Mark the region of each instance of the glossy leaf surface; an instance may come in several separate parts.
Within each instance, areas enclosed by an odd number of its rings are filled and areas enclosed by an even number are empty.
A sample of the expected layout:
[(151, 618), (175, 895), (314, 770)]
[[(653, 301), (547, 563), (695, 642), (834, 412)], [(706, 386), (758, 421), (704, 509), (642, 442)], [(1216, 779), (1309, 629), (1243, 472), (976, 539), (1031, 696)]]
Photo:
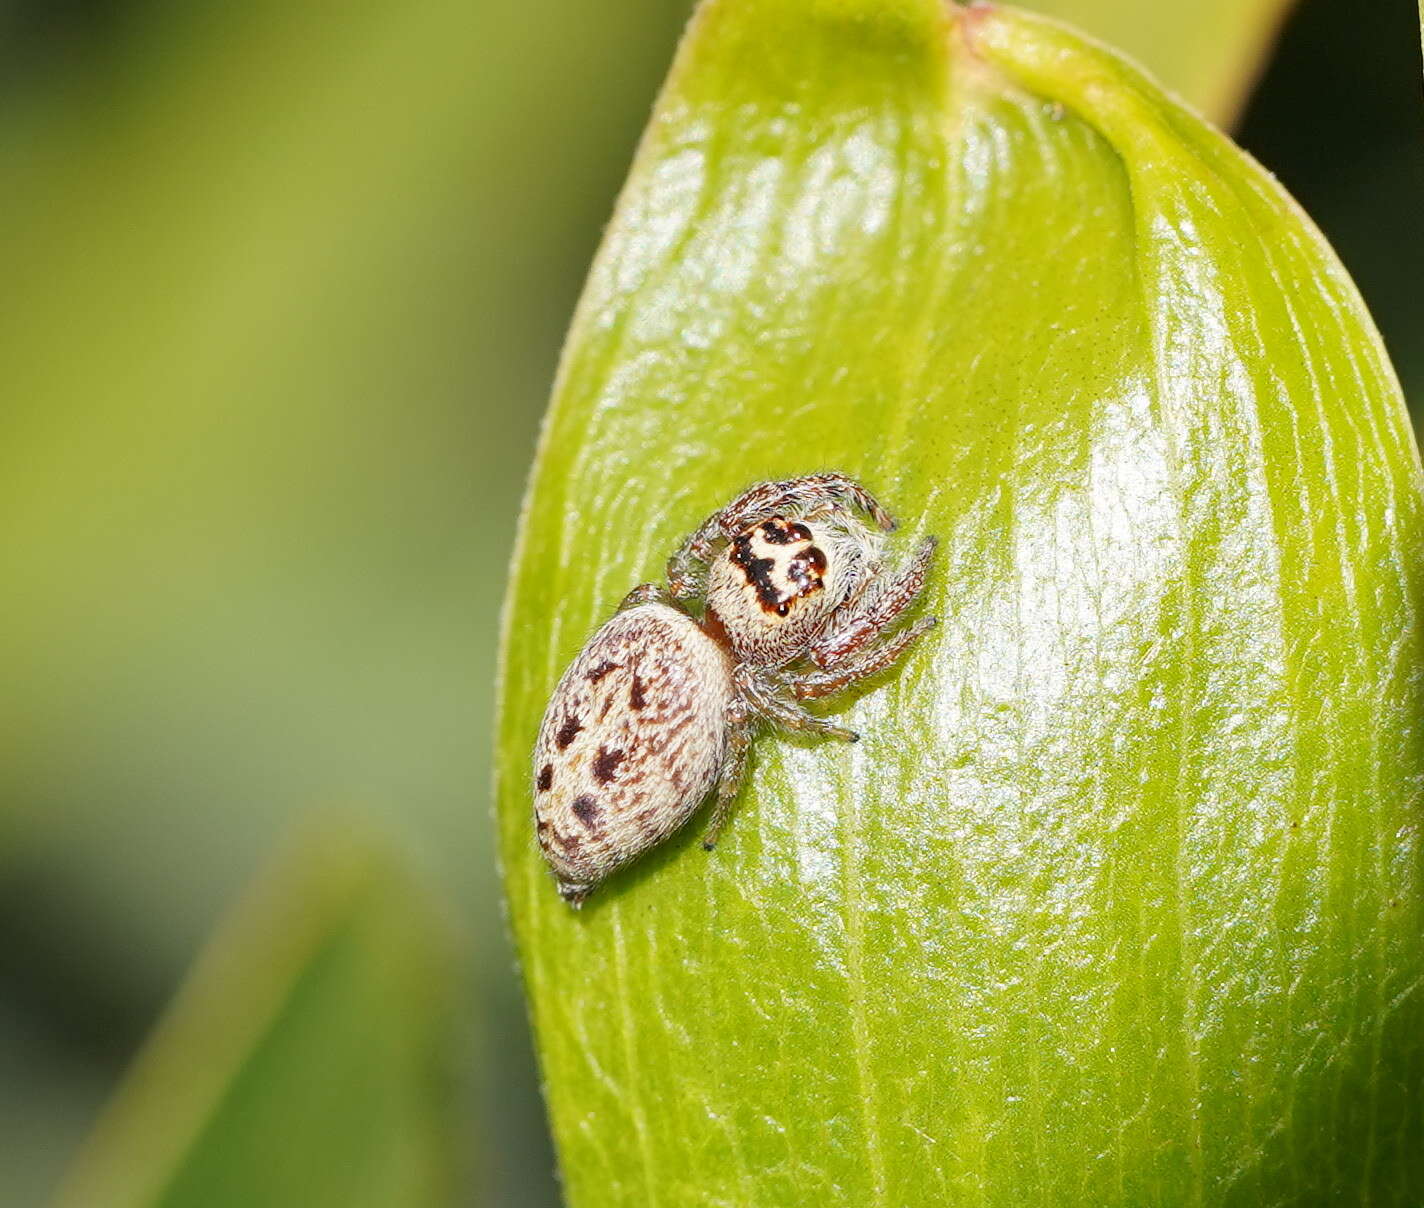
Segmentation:
[(59, 1195), (55, 1208), (250, 1208), (267, 1205), (435, 1208), (457, 1202), (456, 1130), (452, 1089), (454, 1037), (446, 921), (380, 845), (333, 827), (311, 835), (254, 889), (203, 954), (173, 1006), (137, 1062)]
[[(1424, 1195), (1424, 881), (1419, 606), (1424, 533), (1419, 462), (1395, 379), (1356, 292), (1314, 228), (1260, 169), (1119, 60), (1053, 24), (1005, 9), (960, 11), (931, 0), (714, 0), (701, 8), (674, 67), (574, 321), (531, 487), (508, 601), (498, 758), (504, 873), (568, 1192), (572, 1205), (1206, 1204), (1415, 1203)], [(563, 667), (631, 585), (655, 577), (682, 534), (750, 481), (830, 468), (859, 476), (902, 517), (901, 549), (927, 531), (943, 541), (927, 604), (943, 623), (901, 670), (833, 711), (865, 736), (857, 747), (763, 737), (736, 815), (715, 854), (700, 851), (695, 826), (572, 911), (559, 901), (532, 842), (528, 758), (544, 703)]]

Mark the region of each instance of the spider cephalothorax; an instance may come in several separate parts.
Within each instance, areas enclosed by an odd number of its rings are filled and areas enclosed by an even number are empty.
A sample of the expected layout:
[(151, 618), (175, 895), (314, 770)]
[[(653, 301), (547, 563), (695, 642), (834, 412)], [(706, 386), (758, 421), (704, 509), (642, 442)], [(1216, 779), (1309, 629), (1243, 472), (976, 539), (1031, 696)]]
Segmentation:
[[(890, 666), (935, 621), (931, 616), (883, 636), (920, 593), (935, 549), (934, 538), (924, 537), (904, 566), (891, 572), (882, 564), (882, 545), (895, 522), (862, 486), (840, 473), (758, 484), (709, 517), (683, 544), (668, 563), (668, 589), (645, 583), (626, 597), (618, 613), (590, 639), (552, 693), (534, 750), (535, 834), (566, 898), (577, 905), (604, 877), (682, 826), (715, 786), (717, 801), (704, 846), (713, 846), (739, 787), (747, 747), (758, 722), (852, 740), (858, 735), (807, 712), (798, 701), (828, 696)], [(701, 617), (692, 614), (698, 599), (705, 601)]]
[(705, 594), (709, 626), (721, 628), (737, 660), (777, 668), (802, 655), (813, 638), (857, 590), (877, 565), (883, 536), (854, 517), (832, 513), (822, 517), (791, 520), (779, 515), (757, 522), (732, 537), (707, 568)]

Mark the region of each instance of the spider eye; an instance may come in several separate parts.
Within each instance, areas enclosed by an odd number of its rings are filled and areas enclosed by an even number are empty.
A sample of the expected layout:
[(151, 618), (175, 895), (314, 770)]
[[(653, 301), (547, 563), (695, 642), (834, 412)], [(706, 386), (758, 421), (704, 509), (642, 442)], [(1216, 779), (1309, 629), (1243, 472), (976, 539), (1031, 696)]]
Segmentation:
[(791, 607), (791, 601), (783, 601), (776, 606), (776, 611), (779, 616), (784, 617), (788, 615)]

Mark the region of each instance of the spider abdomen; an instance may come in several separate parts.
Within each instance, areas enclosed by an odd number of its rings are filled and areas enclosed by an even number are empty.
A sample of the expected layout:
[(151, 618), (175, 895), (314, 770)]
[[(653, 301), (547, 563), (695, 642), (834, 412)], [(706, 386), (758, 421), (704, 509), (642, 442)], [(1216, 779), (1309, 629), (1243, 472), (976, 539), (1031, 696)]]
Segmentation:
[(566, 897), (576, 902), (609, 873), (667, 837), (685, 823), (715, 784), (724, 761), (728, 710), (735, 694), (730, 656), (685, 613), (663, 604), (643, 604), (618, 614), (595, 633), (560, 680), (546, 709), (534, 750), (534, 809), (538, 842)]

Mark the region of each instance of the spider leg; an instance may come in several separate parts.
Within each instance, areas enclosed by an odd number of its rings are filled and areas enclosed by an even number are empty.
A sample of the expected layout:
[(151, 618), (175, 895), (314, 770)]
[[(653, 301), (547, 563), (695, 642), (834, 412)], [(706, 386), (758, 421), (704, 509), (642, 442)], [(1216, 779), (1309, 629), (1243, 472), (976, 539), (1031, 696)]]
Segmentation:
[(637, 606), (653, 603), (669, 603), (668, 597), (665, 590), (661, 585), (654, 583), (644, 583), (631, 590), (619, 603), (616, 612), (622, 612)]
[(722, 771), (718, 783), (710, 820), (702, 842), (703, 849), (710, 851), (714, 848), (730, 815), (732, 806), (743, 782), (747, 754), (753, 735), (753, 728), (749, 719), (745, 717), (739, 720), (731, 720), (728, 732), (728, 744)]
[(861, 647), (854, 656), (831, 668), (790, 674), (786, 680), (798, 699), (814, 699), (832, 695), (858, 681), (876, 674), (894, 664), (915, 641), (938, 622), (933, 616), (922, 618), (882, 643)]
[(737, 674), (737, 681), (743, 698), (754, 714), (783, 729), (794, 732), (819, 734), (851, 742), (858, 741), (859, 735), (855, 732), (812, 714), (802, 708), (792, 696), (787, 680), (759, 669), (744, 669)]
[(667, 563), (667, 576), (673, 597), (682, 600), (701, 595), (705, 585), (706, 564), (715, 556), (717, 541), (727, 539), (761, 521), (783, 513), (805, 516), (846, 505), (858, 508), (870, 516), (880, 529), (890, 532), (895, 526), (894, 519), (865, 488), (844, 474), (831, 472), (757, 484), (712, 515), (682, 543)]
[(836, 668), (906, 610), (921, 593), (937, 544), (935, 537), (925, 537), (905, 566), (892, 575), (875, 580), (855, 602), (838, 614), (831, 626), (812, 643), (808, 656), (820, 669)]

